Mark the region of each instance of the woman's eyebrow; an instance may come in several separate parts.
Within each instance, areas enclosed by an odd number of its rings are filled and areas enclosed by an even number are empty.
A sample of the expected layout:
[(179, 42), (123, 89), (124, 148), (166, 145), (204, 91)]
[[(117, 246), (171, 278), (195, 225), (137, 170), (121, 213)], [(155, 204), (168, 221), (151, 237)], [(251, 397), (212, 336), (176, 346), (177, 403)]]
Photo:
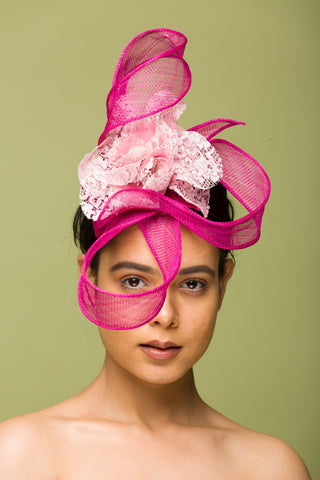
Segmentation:
[(110, 273), (123, 268), (134, 269), (142, 272), (149, 273), (155, 275), (161, 273), (151, 267), (146, 265), (133, 262), (125, 261), (117, 263), (110, 268)]
[(215, 271), (212, 269), (207, 265), (198, 265), (194, 266), (186, 268), (179, 270), (178, 275), (192, 274), (195, 273), (201, 272), (208, 273), (213, 276), (215, 275)]

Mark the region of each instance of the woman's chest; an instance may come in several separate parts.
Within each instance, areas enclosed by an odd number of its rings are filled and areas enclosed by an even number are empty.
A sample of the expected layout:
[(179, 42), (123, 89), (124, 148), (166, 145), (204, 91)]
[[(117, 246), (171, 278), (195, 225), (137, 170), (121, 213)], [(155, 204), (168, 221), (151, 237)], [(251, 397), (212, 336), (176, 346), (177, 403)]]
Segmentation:
[(140, 435), (127, 428), (127, 431), (115, 432), (111, 435), (79, 435), (71, 441), (71, 439), (64, 439), (57, 455), (58, 480), (132, 480), (166, 480), (170, 478), (188, 480), (211, 480), (215, 479), (219, 480), (231, 478), (235, 472), (231, 462), (223, 452), (223, 448), (206, 432), (183, 431), (176, 434), (172, 432), (168, 435)]
[(216, 463), (208, 456), (189, 453), (176, 455), (174, 451), (170, 453), (145, 451), (143, 448), (137, 453), (130, 452), (130, 447), (124, 446), (122, 453), (112, 451), (108, 452), (87, 452), (79, 457), (77, 455), (71, 456), (60, 467), (59, 480), (136, 480), (166, 480), (171, 477), (177, 480), (214, 480), (231, 479), (233, 476), (227, 475), (226, 468), (222, 467), (220, 462)]

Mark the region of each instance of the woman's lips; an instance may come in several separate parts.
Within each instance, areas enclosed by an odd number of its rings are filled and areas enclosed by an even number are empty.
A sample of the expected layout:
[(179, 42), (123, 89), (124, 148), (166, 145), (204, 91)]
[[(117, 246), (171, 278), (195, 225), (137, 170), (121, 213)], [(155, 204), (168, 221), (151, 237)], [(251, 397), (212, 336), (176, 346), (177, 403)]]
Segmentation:
[(155, 340), (144, 344), (140, 344), (139, 347), (146, 355), (152, 359), (157, 360), (168, 360), (174, 358), (180, 351), (182, 347), (177, 345), (172, 342), (162, 342)]

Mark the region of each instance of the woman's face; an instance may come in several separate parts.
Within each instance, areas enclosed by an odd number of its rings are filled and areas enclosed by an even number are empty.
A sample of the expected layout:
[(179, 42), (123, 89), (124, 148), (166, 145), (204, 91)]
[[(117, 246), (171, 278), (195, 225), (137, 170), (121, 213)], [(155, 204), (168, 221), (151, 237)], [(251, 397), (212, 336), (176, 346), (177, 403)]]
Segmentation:
[[(217, 313), (221, 305), (227, 282), (233, 272), (233, 263), (231, 259), (227, 260), (223, 278), (218, 277), (219, 251), (220, 250), (181, 226), (182, 246), (182, 259), (179, 272), (169, 286), (164, 305), (155, 318), (143, 326), (130, 330), (110, 330), (99, 327), (101, 337), (110, 361), (131, 375), (149, 383), (162, 384), (174, 382), (185, 375), (205, 352), (213, 335)], [(101, 251), (96, 284), (102, 289), (119, 293), (132, 293), (150, 289), (162, 283), (162, 277), (159, 267), (138, 227), (134, 226), (123, 231)], [(81, 255), (78, 260), (81, 264)]]

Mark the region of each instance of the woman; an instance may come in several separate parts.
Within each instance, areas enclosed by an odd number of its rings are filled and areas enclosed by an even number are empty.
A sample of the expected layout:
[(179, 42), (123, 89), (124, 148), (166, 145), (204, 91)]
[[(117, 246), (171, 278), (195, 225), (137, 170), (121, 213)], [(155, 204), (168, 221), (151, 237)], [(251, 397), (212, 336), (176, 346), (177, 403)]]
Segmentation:
[[(258, 241), (263, 210), (269, 196), (270, 188), (268, 177), (258, 163), (244, 152), (228, 142), (214, 138), (217, 133), (238, 122), (222, 119), (209, 122), (185, 131), (176, 123), (185, 106), (180, 101), (190, 87), (190, 69), (183, 59), (186, 38), (180, 33), (165, 29), (147, 31), (132, 40), (121, 55), (107, 102), (108, 122), (96, 149), (85, 157), (80, 165), (81, 203), (74, 220), (74, 235), (82, 251), (78, 259), (80, 277), (78, 295), (80, 307), (89, 320), (97, 324), (106, 350), (105, 362), (99, 376), (83, 392), (53, 407), (5, 422), (0, 429), (0, 478), (12, 479), (143, 479), (172, 477), (179, 479), (310, 479), (301, 459), (291, 448), (279, 440), (241, 427), (205, 404), (196, 391), (192, 369), (209, 345), (228, 282), (233, 271), (232, 249), (244, 248)], [(227, 190), (235, 196), (249, 212), (246, 216), (234, 221)]]

